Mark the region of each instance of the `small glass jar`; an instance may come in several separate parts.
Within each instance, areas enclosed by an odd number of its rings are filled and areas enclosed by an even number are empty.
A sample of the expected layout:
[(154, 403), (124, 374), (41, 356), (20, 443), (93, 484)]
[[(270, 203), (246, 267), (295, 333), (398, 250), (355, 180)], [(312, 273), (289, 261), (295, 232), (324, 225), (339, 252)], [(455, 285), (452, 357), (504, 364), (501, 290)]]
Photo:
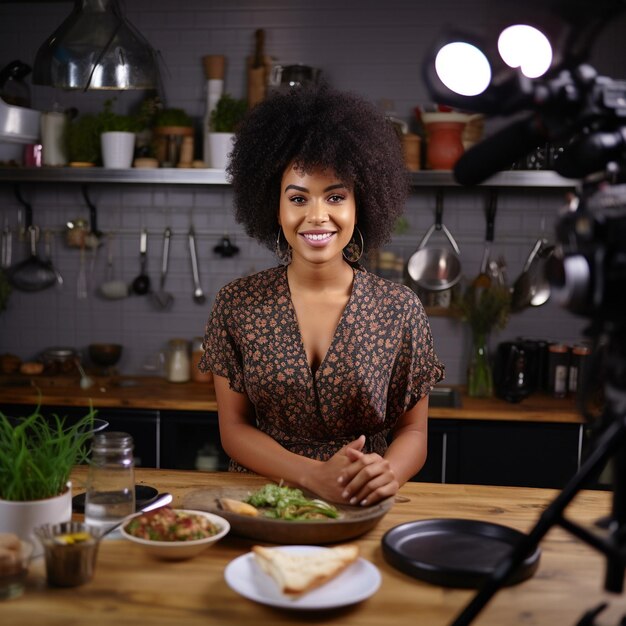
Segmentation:
[(189, 345), (187, 341), (183, 339), (173, 339), (168, 342), (168, 350), (166, 358), (166, 377), (169, 382), (176, 383), (186, 382), (190, 380), (190, 376), (191, 364), (189, 352)]
[(569, 392), (573, 394), (577, 394), (580, 387), (580, 383), (583, 379), (585, 375), (587, 361), (591, 351), (589, 347), (585, 345), (575, 345), (572, 349), (571, 359), (569, 368), (568, 387)]
[(94, 435), (91, 451), (92, 455), (88, 475), (85, 499), (85, 521), (87, 525), (104, 530), (114, 525), (127, 516), (135, 512), (135, 478), (134, 474), (133, 439), (127, 432), (104, 432)]
[(198, 369), (199, 363), (204, 353), (203, 341), (203, 337), (195, 337), (192, 341), (191, 356), (191, 380), (198, 382), (212, 382), (213, 378), (212, 372), (203, 372)]
[(561, 398), (566, 397), (568, 389), (569, 348), (566, 344), (551, 344), (548, 349), (548, 369), (549, 391), (554, 397)]

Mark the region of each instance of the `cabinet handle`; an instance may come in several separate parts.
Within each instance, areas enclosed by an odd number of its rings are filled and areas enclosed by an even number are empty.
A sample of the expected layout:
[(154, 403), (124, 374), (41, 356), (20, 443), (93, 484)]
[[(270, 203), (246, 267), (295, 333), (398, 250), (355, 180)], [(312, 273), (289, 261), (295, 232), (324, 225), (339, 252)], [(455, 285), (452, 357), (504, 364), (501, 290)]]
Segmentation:
[(447, 433), (443, 433), (442, 442), (442, 457), (441, 478), (441, 482), (446, 484), (446, 477), (447, 455)]

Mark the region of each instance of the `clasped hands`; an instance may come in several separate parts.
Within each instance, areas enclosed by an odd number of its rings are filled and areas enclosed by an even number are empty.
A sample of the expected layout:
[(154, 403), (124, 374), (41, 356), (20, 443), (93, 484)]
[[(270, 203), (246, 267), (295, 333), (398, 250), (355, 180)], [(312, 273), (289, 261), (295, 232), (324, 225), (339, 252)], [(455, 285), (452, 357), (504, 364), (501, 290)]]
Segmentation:
[(366, 453), (362, 451), (365, 444), (365, 436), (361, 434), (359, 438), (347, 444), (328, 460), (322, 463), (315, 475), (310, 477), (310, 486), (320, 497), (337, 503), (366, 506), (372, 505), (395, 494), (398, 490), (400, 485), (388, 461), (378, 453)]

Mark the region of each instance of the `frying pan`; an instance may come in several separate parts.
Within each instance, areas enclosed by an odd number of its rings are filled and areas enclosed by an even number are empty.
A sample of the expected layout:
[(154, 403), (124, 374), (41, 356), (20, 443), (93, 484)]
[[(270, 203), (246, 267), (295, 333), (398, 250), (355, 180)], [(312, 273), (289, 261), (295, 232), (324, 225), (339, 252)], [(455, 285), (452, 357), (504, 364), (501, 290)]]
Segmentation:
[[(460, 250), (454, 238), (442, 221), (443, 211), (443, 190), (438, 190), (436, 198), (436, 209), (435, 222), (427, 231), (421, 241), (416, 252), (409, 259), (407, 265), (407, 271), (412, 280), (421, 288), (432, 291), (444, 291), (454, 286), (461, 278)], [(444, 232), (452, 248), (446, 247), (425, 247), (435, 230)]]

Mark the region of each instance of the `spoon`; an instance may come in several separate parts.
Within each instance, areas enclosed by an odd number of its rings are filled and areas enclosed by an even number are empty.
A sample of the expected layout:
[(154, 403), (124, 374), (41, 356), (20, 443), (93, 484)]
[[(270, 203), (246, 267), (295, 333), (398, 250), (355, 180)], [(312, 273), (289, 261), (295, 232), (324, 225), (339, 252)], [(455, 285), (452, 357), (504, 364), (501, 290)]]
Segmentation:
[(188, 239), (189, 237), (189, 245), (192, 267), (194, 286), (193, 300), (200, 305), (205, 302), (206, 298), (202, 290), (200, 283), (198, 268), (195, 238), (195, 232), (193, 226), (189, 229)]
[(87, 389), (91, 387), (95, 384), (94, 380), (86, 374), (78, 359), (74, 360), (81, 376), (80, 385), (81, 389)]
[(141, 232), (140, 243), (140, 273), (134, 280), (132, 284), (132, 290), (138, 295), (146, 295), (150, 290), (150, 279), (146, 272), (147, 235), (147, 231), (144, 227)]
[(147, 512), (166, 505), (172, 502), (173, 496), (169, 493), (162, 493), (157, 499), (143, 507), (135, 513), (125, 517), (121, 520), (110, 527), (101, 534), (99, 538), (100, 540), (107, 535), (118, 528), (131, 518), (139, 514)]

